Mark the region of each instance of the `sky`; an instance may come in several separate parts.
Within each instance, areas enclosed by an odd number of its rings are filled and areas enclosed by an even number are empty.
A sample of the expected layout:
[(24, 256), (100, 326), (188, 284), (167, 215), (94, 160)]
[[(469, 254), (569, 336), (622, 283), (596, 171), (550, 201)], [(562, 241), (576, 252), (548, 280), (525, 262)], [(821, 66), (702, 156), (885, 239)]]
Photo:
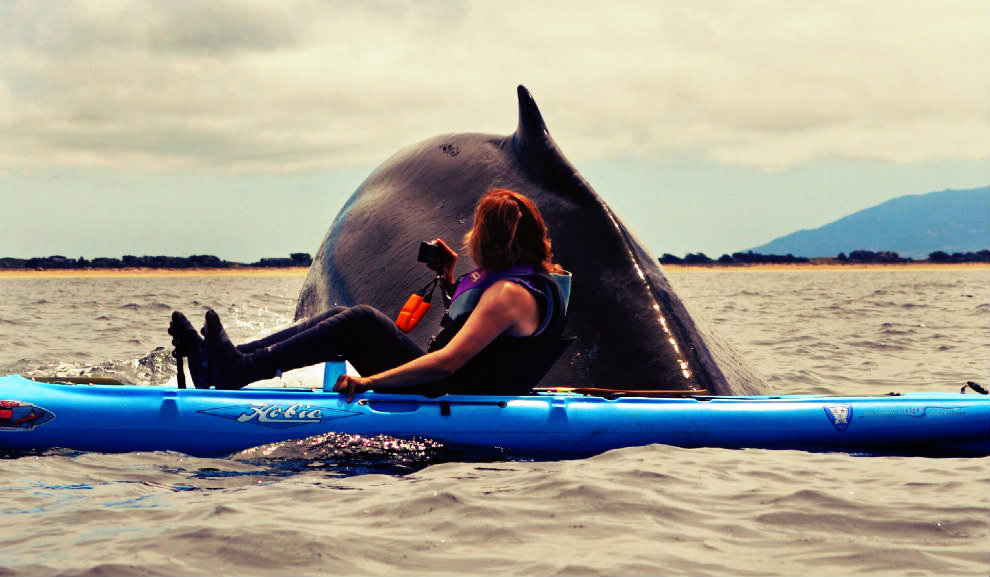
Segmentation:
[(990, 184), (990, 4), (983, 0), (806, 0), (485, 1), (177, 0), (142, 1), (0, 0), (0, 257), (163, 255), (213, 254), (238, 263), (317, 250), (339, 208), (372, 170), (400, 149), (442, 133), (473, 132), (509, 135), (517, 124), (516, 85), (529, 87), (558, 146), (620, 217), (655, 254), (701, 252), (714, 256), (744, 250), (797, 230), (820, 226), (893, 197)]

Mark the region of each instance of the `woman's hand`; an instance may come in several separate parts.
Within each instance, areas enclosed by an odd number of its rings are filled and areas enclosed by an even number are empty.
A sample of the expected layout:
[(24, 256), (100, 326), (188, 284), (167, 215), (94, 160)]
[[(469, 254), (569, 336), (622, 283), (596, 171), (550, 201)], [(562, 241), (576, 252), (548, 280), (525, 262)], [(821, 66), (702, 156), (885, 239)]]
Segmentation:
[(343, 374), (338, 378), (333, 390), (339, 393), (347, 393), (347, 403), (352, 402), (353, 398), (356, 393), (364, 392), (372, 388), (371, 383), (371, 379), (367, 377), (354, 376)]
[(454, 270), (458, 257), (457, 251), (455, 251), (441, 239), (439, 238), (433, 240), (443, 249), (446, 254), (441, 270), (436, 272), (441, 273), (447, 283), (452, 284), (454, 280)]

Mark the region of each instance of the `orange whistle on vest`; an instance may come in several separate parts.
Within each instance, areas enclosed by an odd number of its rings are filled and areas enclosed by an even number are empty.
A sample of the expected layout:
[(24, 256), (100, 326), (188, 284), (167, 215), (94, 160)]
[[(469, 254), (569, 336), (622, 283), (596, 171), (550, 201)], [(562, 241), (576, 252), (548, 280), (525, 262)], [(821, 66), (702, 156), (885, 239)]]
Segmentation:
[(417, 325), (429, 309), (431, 305), (430, 301), (424, 300), (423, 296), (417, 293), (413, 293), (407, 300), (400, 311), (396, 320), (396, 324), (403, 332), (408, 333)]

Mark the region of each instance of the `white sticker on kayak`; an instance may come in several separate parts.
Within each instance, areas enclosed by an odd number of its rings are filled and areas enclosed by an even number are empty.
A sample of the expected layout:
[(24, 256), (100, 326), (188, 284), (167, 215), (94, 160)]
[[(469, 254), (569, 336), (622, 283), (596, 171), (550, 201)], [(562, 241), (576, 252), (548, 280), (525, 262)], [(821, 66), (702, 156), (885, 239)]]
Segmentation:
[(274, 428), (285, 428), (318, 423), (355, 416), (363, 413), (298, 403), (287, 404), (267, 403), (253, 403), (249, 405), (236, 405), (203, 410), (197, 412), (232, 420), (241, 423), (252, 423)]
[(825, 412), (833, 426), (840, 432), (845, 431), (851, 425), (853, 408), (851, 405), (835, 405), (823, 407)]

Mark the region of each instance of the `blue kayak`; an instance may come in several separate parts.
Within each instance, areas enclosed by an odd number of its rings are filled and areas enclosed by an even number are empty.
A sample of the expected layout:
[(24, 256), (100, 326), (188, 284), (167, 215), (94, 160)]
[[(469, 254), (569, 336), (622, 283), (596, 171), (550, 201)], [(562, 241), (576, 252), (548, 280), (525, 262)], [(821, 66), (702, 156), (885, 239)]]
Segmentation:
[(547, 393), (515, 397), (475, 396), (444, 396), (436, 399), (410, 395), (364, 393), (349, 403), (343, 395), (316, 389), (250, 388), (233, 391), (185, 389), (160, 386), (50, 384), (15, 376), (0, 376), (0, 453), (60, 447), (83, 451), (116, 452), (173, 450), (196, 456), (221, 456), (259, 445), (331, 433), (427, 438), (439, 441), (447, 448), (532, 458), (566, 458), (587, 456), (617, 448), (657, 443), (682, 447), (754, 448), (844, 452), (867, 455), (990, 456), (990, 397), (976, 394), (922, 393), (869, 397), (794, 395), (741, 397), (696, 396), (683, 398), (601, 397), (570, 393)]

